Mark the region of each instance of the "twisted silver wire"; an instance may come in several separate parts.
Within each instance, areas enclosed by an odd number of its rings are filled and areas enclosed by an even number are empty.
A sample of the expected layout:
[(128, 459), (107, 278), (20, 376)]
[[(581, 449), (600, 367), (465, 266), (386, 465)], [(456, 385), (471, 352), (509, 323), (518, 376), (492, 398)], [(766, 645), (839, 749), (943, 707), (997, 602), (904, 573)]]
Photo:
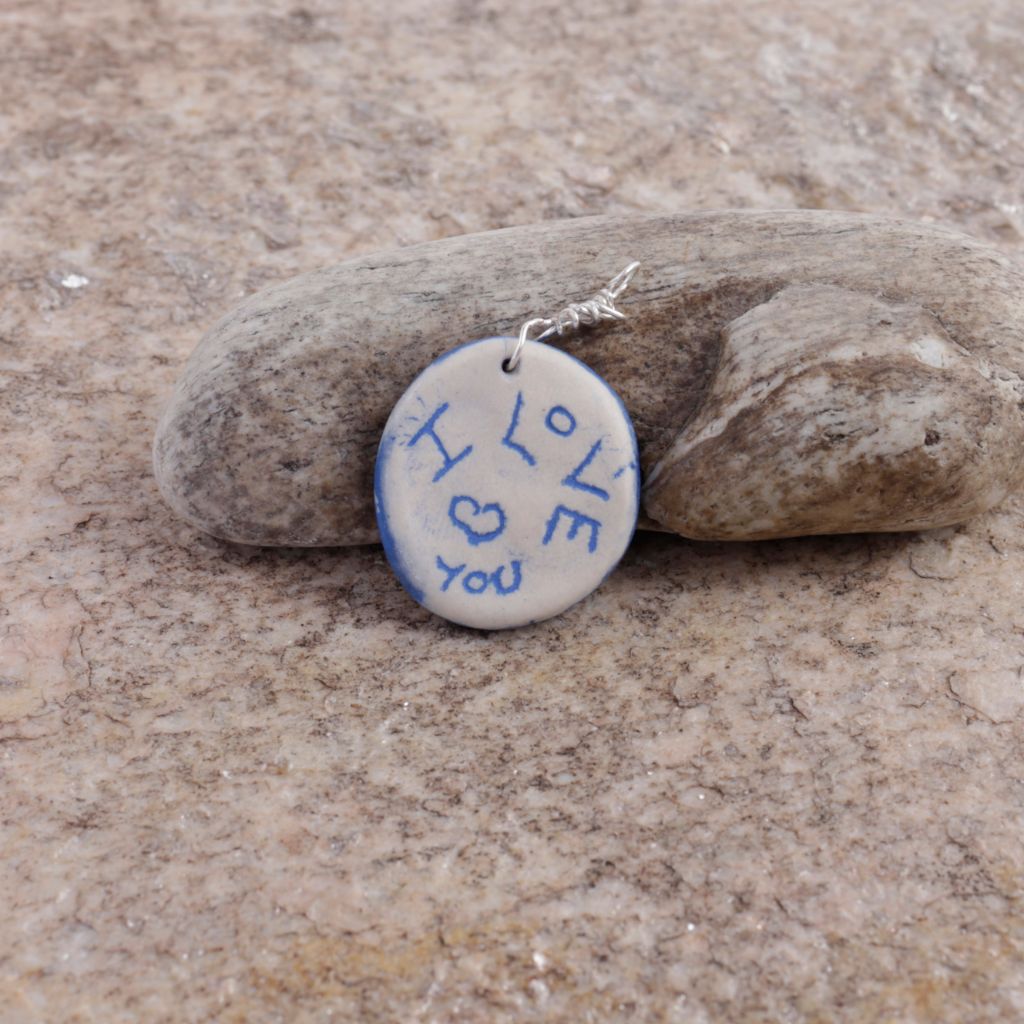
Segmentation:
[[(569, 331), (574, 331), (583, 326), (592, 326), (608, 320), (622, 321), (627, 317), (616, 305), (616, 301), (627, 288), (640, 265), (636, 260), (627, 266), (592, 297), (580, 302), (572, 302), (551, 317), (537, 317), (527, 320), (520, 329), (516, 343), (511, 353), (502, 365), (506, 372), (512, 372), (518, 367), (527, 341), (542, 341), (556, 334), (560, 336)], [(531, 338), (531, 332), (539, 328), (540, 332)]]

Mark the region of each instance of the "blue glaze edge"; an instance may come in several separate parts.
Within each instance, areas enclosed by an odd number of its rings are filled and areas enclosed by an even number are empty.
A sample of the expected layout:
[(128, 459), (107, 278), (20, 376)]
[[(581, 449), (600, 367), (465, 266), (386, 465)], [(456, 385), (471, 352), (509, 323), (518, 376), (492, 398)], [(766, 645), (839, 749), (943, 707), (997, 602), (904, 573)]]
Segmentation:
[(424, 606), (425, 592), (414, 583), (392, 533), (383, 495), (383, 476), (396, 437), (389, 434), (386, 426), (378, 450), (374, 471), (374, 488), (375, 508), (378, 528), (386, 557), (394, 573), (405, 590), (418, 603)]
[(592, 593), (602, 586), (619, 564), (631, 545), (636, 533), (641, 501), (642, 489), (639, 451), (638, 444), (632, 419), (621, 397), (615, 389), (602, 377), (585, 364), (575, 360), (602, 383), (615, 399), (627, 425), (632, 446), (635, 479), (633, 527), (621, 553), (606, 573)]

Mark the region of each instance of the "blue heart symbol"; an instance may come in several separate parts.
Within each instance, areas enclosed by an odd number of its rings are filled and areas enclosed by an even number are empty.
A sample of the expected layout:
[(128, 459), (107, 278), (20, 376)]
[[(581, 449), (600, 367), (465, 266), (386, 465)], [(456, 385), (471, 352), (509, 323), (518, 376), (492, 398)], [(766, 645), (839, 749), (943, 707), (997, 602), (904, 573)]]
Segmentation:
[[(452, 524), (464, 532), (470, 544), (474, 546), (494, 540), (504, 531), (506, 523), (506, 515), (499, 503), (493, 502), (482, 505), (472, 497), (465, 495), (456, 495), (450, 502), (448, 514)], [(494, 523), (494, 529), (486, 529)]]

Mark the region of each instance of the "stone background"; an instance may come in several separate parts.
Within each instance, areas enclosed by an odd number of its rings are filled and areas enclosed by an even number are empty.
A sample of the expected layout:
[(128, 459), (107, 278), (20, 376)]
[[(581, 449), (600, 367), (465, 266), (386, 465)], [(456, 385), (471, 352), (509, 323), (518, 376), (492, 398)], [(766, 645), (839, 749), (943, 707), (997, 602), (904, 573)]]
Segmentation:
[(1018, 0), (592, 2), (401, 0), (382, 5), (316, 0), (300, 7), (235, 0), (3, 0), (0, 28), (0, 1021), (85, 1021), (1006, 1021), (1023, 1016), (1024, 500), (964, 527), (931, 535), (839, 538), (728, 546), (643, 535), (606, 587), (560, 619), (510, 634), (484, 636), (436, 621), (404, 597), (377, 548), (309, 552), (245, 550), (205, 538), (170, 515), (150, 478), (149, 445), (158, 410), (197, 336), (243, 295), (299, 271), (375, 249), (544, 218), (730, 206), (845, 208), (943, 220), (1024, 256), (1024, 12)]

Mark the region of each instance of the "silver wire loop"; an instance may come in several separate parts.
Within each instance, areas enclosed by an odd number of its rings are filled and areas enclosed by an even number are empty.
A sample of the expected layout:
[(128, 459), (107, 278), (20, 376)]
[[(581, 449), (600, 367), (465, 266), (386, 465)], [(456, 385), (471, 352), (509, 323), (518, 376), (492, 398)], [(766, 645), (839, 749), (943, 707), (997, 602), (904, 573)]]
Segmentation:
[[(511, 353), (502, 364), (505, 372), (512, 372), (518, 367), (527, 341), (542, 341), (556, 334), (560, 336), (569, 331), (575, 331), (584, 326), (592, 326), (608, 320), (623, 321), (626, 315), (616, 306), (616, 301), (628, 287), (640, 264), (634, 260), (592, 297), (581, 302), (571, 302), (552, 317), (535, 317), (526, 321), (520, 329), (516, 343)], [(531, 332), (539, 329), (539, 333), (531, 338)]]

